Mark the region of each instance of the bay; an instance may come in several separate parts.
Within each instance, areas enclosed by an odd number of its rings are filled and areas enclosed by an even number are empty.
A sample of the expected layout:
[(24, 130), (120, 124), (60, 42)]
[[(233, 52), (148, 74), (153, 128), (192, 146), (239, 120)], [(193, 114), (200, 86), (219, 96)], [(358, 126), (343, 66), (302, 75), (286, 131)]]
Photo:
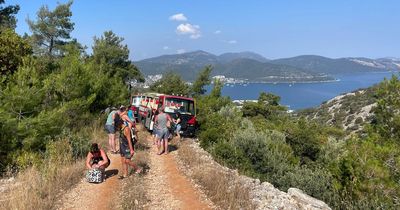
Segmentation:
[(391, 78), (392, 74), (399, 75), (397, 72), (370, 72), (368, 73), (364, 73), (336, 75), (335, 76), (339, 81), (312, 83), (278, 83), (274, 84), (270, 83), (260, 83), (238, 84), (225, 84), (222, 90), (222, 95), (228, 96), (233, 100), (256, 100), (261, 92), (269, 92), (281, 97), (281, 104), (288, 106), (290, 109), (295, 110), (319, 106), (321, 103), (341, 94), (350, 92), (362, 88), (366, 88), (383, 81), (384, 78)]

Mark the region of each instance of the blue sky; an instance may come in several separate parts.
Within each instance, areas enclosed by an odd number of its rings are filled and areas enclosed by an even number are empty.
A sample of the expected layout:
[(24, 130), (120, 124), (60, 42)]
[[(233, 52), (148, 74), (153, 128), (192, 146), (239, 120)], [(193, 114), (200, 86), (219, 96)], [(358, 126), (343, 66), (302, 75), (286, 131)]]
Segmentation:
[[(105, 30), (112, 30), (124, 38), (131, 51), (131, 59), (138, 60), (159, 55), (202, 50), (217, 54), (228, 52), (254, 51), (268, 58), (278, 58), (309, 54), (321, 55), (334, 58), (341, 57), (367, 57), (374, 58), (390, 56), (395, 57), (400, 57), (400, 1), (396, 0), (261, 0), (147, 0), (75, 0), (72, 7), (73, 15), (72, 19), (75, 23), (75, 29), (72, 36), (82, 43), (90, 48), (93, 42), (93, 36), (100, 36)], [(18, 20), (17, 33), (30, 32), (25, 20), (29, 15), (30, 19), (36, 19), (36, 13), (41, 5), (48, 5), (50, 9), (54, 9), (58, 2), (67, 2), (63, 0), (26, 0), (22, 1), (12, 0), (6, 0), (6, 4), (19, 4), (21, 9), (17, 16)]]

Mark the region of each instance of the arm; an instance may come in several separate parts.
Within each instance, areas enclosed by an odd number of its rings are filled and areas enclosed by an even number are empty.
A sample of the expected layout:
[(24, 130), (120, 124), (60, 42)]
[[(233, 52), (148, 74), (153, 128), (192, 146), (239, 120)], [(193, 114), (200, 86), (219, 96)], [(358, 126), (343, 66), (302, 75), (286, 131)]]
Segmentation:
[(92, 168), (90, 164), (90, 162), (92, 158), (92, 154), (89, 152), (86, 159), (86, 166), (89, 170), (90, 169)]
[(100, 150), (101, 154), (101, 155), (103, 159), (103, 161), (101, 165), (99, 165), (99, 167), (105, 165), (109, 164), (108, 163), (108, 158), (106, 154), (103, 149)]
[(125, 137), (127, 138), (130, 151), (131, 155), (132, 157), (134, 153), (134, 150), (131, 139), (130, 129), (127, 127), (125, 127), (124, 130)]
[(123, 117), (123, 121), (124, 120), (128, 122), (132, 125), (134, 125), (133, 121), (131, 121), (129, 117), (127, 115), (123, 115), (122, 119)]

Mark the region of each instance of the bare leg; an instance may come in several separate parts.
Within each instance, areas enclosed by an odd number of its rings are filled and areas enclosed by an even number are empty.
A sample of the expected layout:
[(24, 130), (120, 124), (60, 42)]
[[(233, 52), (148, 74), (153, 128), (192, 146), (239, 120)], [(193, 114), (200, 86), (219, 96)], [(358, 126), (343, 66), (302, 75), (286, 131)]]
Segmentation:
[(164, 145), (165, 154), (168, 154), (169, 153), (168, 148), (168, 138), (167, 138), (163, 140), (164, 142), (163, 141)]
[(157, 152), (158, 155), (162, 154), (163, 150), (162, 140), (158, 138), (157, 139), (157, 144), (158, 154)]
[(108, 134), (108, 138), (109, 148), (110, 151), (114, 151), (113, 148), (113, 144), (112, 135), (114, 134)]
[(126, 159), (125, 157), (121, 157), (122, 168), (123, 176), (126, 177), (128, 176), (128, 165), (126, 163), (125, 159)]
[(113, 152), (117, 151), (116, 150), (115, 138), (115, 134), (108, 134), (109, 140), (109, 142), (110, 150)]
[(128, 165), (132, 167), (135, 171), (135, 172), (139, 171), (139, 167), (135, 164), (129, 159), (125, 159), (125, 163), (128, 167)]

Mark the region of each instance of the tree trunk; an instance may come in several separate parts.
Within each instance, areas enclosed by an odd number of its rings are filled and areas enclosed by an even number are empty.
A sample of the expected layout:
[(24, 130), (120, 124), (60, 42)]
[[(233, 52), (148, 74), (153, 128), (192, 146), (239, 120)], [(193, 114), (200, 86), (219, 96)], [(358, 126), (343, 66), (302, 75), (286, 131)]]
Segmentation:
[(48, 55), (52, 55), (52, 51), (54, 46), (54, 41), (53, 36), (50, 40), (49, 49), (48, 53), (50, 54)]

